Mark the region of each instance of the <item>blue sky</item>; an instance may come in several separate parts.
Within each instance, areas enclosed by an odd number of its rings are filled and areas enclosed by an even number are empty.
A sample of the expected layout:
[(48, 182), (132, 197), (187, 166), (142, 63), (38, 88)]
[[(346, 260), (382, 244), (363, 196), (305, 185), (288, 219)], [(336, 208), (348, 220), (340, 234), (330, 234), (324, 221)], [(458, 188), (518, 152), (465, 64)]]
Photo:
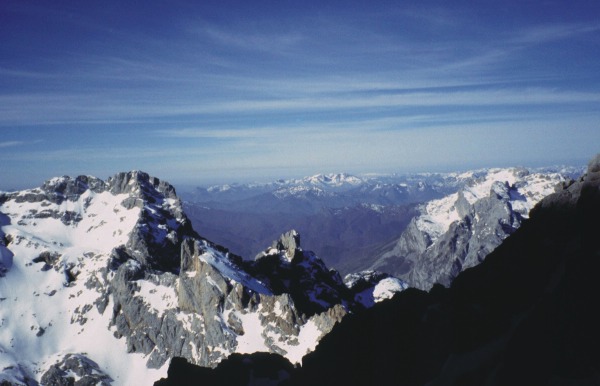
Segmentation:
[(325, 172), (385, 172), (444, 171), (493, 166), (570, 164), (584, 163), (600, 150), (600, 6), (596, 1), (374, 1), (271, 1), (49, 1), (3, 0), (0, 4), (0, 189), (32, 187), (53, 176), (88, 174), (104, 178), (120, 171), (140, 169), (177, 185), (293, 177)]

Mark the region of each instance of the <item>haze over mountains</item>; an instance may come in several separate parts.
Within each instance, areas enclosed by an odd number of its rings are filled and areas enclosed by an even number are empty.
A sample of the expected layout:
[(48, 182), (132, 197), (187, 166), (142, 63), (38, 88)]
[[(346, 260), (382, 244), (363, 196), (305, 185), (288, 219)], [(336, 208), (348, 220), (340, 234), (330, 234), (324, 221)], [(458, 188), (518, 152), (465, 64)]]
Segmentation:
[(576, 181), (570, 181), (536, 205), (527, 220), (479, 265), (457, 275), (449, 289), (437, 284), (428, 293), (417, 289), (408, 289), (366, 311), (344, 318), (303, 361), (302, 367), (294, 367), (279, 357), (256, 354), (230, 357), (213, 370), (190, 366), (183, 359), (172, 360), (168, 378), (155, 383), (156, 386), (217, 385), (367, 385), (564, 385), (585, 386), (598, 384), (600, 369), (600, 355), (597, 349), (600, 339), (595, 301), (600, 294), (596, 279), (600, 264), (600, 253), (597, 240), (600, 212), (600, 154), (590, 164), (586, 175)]
[[(545, 195), (549, 194), (560, 181), (577, 177), (584, 171), (581, 167), (550, 167), (530, 170), (521, 168), (505, 169), (486, 169), (457, 173), (429, 173), (397, 175), (372, 175), (356, 176), (343, 173), (311, 176), (302, 179), (282, 180), (260, 184), (218, 185), (180, 192), (186, 212), (194, 225), (206, 237), (228, 247), (233, 252), (245, 258), (252, 258), (269, 242), (280, 234), (282, 229), (297, 229), (302, 235), (305, 245), (309, 245), (326, 263), (344, 274), (377, 267), (396, 275), (406, 273), (398, 259), (403, 259), (407, 252), (398, 251), (399, 238), (415, 216), (420, 216), (411, 227), (412, 233), (422, 228), (421, 244), (408, 246), (411, 251), (422, 250), (447, 231), (452, 221), (460, 219), (470, 211), (474, 217), (476, 209), (468, 209), (478, 201), (489, 196), (494, 181), (505, 185), (506, 194), (511, 194), (503, 205), (515, 206), (515, 216), (526, 216), (529, 209)], [(467, 203), (457, 206), (461, 212), (447, 213), (457, 201), (459, 193), (468, 195)], [(503, 213), (495, 213), (489, 221), (504, 217)], [(393, 257), (389, 267), (385, 264), (386, 257)], [(497, 245), (501, 239), (490, 241), (491, 245)], [(481, 208), (482, 213), (490, 208)]]
[[(0, 9), (0, 386), (72, 386), (177, 384), (332, 385), (578, 385), (600, 384), (597, 305), (598, 159), (580, 169), (597, 152), (600, 139), (600, 15), (597, 1), (315, 1), (1, 0)], [(532, 169), (559, 163), (575, 168)]]
[[(523, 169), (493, 169), (464, 173), (381, 176), (320, 175), (300, 180), (278, 181), (270, 184), (226, 186), (195, 190), (188, 201), (184, 204), (170, 184), (140, 171), (120, 173), (104, 181), (90, 176), (52, 178), (34, 189), (0, 194), (0, 381), (10, 385), (65, 384), (90, 384), (113, 385), (150, 384), (165, 375), (171, 359), (178, 356), (195, 365), (214, 367), (232, 354), (272, 353), (298, 365), (336, 325), (343, 322), (349, 314), (358, 315), (410, 287), (428, 288), (437, 280), (448, 286), (461, 270), (477, 264), (520, 226), (534, 204), (579, 172), (576, 167), (529, 172)], [(304, 224), (312, 238), (330, 248), (327, 258), (302, 247), (308, 244), (301, 231), (282, 229), (251, 256), (239, 257), (204, 234), (202, 223), (233, 226), (226, 236), (252, 239), (256, 233), (269, 233), (251, 224), (258, 218), (266, 224), (271, 217), (276, 225)], [(327, 266), (346, 267), (343, 275)], [(417, 245), (406, 241), (421, 238)], [(244, 228), (252, 231), (242, 237)]]

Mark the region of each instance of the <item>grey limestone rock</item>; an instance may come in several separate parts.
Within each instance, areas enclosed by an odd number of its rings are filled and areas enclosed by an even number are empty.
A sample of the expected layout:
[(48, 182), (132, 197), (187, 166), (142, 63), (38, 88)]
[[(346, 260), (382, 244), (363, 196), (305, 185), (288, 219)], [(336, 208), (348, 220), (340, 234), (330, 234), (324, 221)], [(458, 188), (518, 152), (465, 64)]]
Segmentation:
[[(331, 272), (314, 255), (300, 250), (297, 241), (286, 245), (294, 247), (292, 262), (277, 256), (266, 256), (255, 262), (244, 262), (228, 255), (206, 240), (187, 238), (181, 242), (180, 267), (178, 276), (167, 272), (157, 272), (131, 258), (119, 266), (111, 283), (113, 299), (113, 325), (116, 330), (116, 336), (126, 339), (128, 350), (148, 355), (148, 367), (158, 368), (172, 357), (181, 356), (198, 365), (211, 367), (215, 366), (237, 347), (237, 337), (258, 331), (246, 331), (242, 318), (249, 313), (254, 313), (260, 325), (260, 333), (269, 351), (285, 355), (285, 345), (297, 345), (301, 327), (311, 318), (324, 335), (349, 311), (341, 303), (352, 303), (351, 293), (336, 274)], [(140, 282), (144, 280), (177, 288), (177, 305), (159, 312), (149, 308), (137, 294)], [(302, 273), (297, 280), (290, 282), (287, 288), (282, 281), (277, 283), (285, 291), (273, 292), (269, 286), (277, 280), (276, 276), (282, 273), (289, 274), (284, 280), (291, 280), (295, 269)], [(279, 271), (261, 271), (261, 262), (274, 262), (278, 263)], [(257, 272), (261, 272), (265, 275), (261, 278)]]
[(72, 386), (111, 386), (113, 381), (110, 376), (103, 372), (95, 362), (82, 354), (67, 354), (57, 363), (53, 365), (41, 376), (41, 385)]
[(543, 200), (534, 207), (531, 213), (532, 216), (540, 212), (556, 211), (563, 212), (567, 212), (573, 210), (577, 205), (582, 195), (592, 195), (599, 194), (600, 188), (600, 154), (598, 154), (589, 162), (587, 171), (585, 175), (576, 180), (566, 182), (562, 187), (558, 189), (556, 193)]
[(0, 203), (13, 199), (17, 203), (21, 203), (26, 202), (30, 203), (47, 201), (48, 203), (60, 204), (66, 200), (74, 201), (78, 199), (81, 194), (88, 190), (98, 193), (102, 192), (106, 190), (106, 183), (98, 178), (89, 176), (80, 176), (73, 178), (66, 176), (51, 179), (43, 183), (41, 187), (20, 192), (4, 193), (0, 194)]
[(39, 384), (28, 372), (22, 365), (15, 364), (4, 367), (0, 373), (0, 386), (38, 386)]
[(290, 260), (295, 256), (296, 250), (300, 250), (300, 236), (294, 229), (282, 235), (282, 236), (277, 240), (272, 244), (272, 248), (274, 248), (280, 251), (284, 252), (285, 257)]
[(159, 193), (166, 198), (177, 198), (174, 187), (169, 184), (165, 181), (159, 180), (158, 178), (149, 176), (147, 173), (140, 171), (133, 171), (129, 172), (121, 172), (112, 177), (107, 180), (108, 189), (114, 194), (119, 194), (126, 193), (137, 194), (140, 189), (152, 195), (152, 190)]
[[(240, 344), (246, 334), (264, 340), (258, 348), (285, 355), (289, 347), (300, 345), (299, 336), (304, 325), (312, 320), (324, 335), (353, 307), (353, 293), (345, 285), (337, 271), (328, 269), (318, 257), (300, 248), (300, 236), (295, 230), (284, 234), (261, 256), (254, 261), (245, 261), (201, 237), (192, 229), (172, 186), (145, 173), (136, 171), (114, 175), (106, 181), (84, 176), (75, 178), (63, 177), (47, 181), (41, 188), (13, 194), (10, 199), (37, 200), (43, 204), (30, 214), (31, 219), (52, 217), (75, 227), (78, 220), (76, 213), (46, 210), (45, 202), (78, 201), (87, 192), (123, 194), (121, 205), (128, 209), (140, 208), (130, 213), (139, 213), (125, 243), (113, 248), (109, 255), (89, 253), (70, 259), (42, 248), (31, 264), (42, 270), (55, 270), (64, 274), (66, 287), (80, 286), (98, 297), (72, 310), (71, 323), (86, 328), (93, 308), (110, 318), (109, 329), (116, 339), (124, 339), (128, 352), (144, 354), (149, 368), (159, 368), (173, 357), (183, 357), (195, 364), (212, 367), (232, 353), (250, 349)], [(110, 384), (111, 380), (88, 358), (80, 354), (70, 354), (48, 369), (43, 376), (43, 383), (59, 385)], [(5, 255), (5, 246), (0, 244), (1, 264), (5, 265), (11, 256)], [(100, 264), (91, 273), (84, 265), (92, 259)], [(92, 201), (81, 200), (83, 214)]]
[(256, 257), (255, 261), (245, 263), (244, 268), (253, 275), (266, 284), (277, 294), (288, 293), (292, 298), (297, 309), (302, 313), (309, 317), (317, 313), (321, 313), (333, 306), (344, 302), (351, 303), (352, 296), (341, 277), (337, 271), (328, 269), (321, 259), (311, 252), (302, 250), (300, 246), (300, 235), (293, 230), (282, 235), (277, 241), (273, 242), (272, 246)]
[[(436, 282), (448, 287), (453, 279), (463, 270), (478, 264), (506, 238), (518, 228), (523, 220), (522, 214), (512, 208), (511, 199), (518, 194), (516, 188), (505, 182), (497, 181), (492, 184), (488, 196), (471, 203), (465, 197), (463, 190), (459, 191), (454, 206), (459, 216), (460, 220), (451, 224), (448, 230), (433, 242), (428, 233), (418, 228), (416, 219), (413, 219), (393, 247), (387, 252), (373, 265), (372, 269), (388, 272), (407, 282), (411, 286), (428, 291)], [(521, 172), (524, 176), (526, 171)]]

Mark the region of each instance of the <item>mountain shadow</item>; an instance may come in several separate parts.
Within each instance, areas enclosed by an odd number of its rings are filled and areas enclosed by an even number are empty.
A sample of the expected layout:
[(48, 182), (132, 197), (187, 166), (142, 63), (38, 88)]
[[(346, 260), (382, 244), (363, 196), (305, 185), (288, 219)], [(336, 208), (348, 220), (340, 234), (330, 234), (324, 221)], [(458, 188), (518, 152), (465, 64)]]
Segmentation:
[[(600, 385), (600, 314), (596, 311), (600, 290), (597, 281), (600, 263), (600, 155), (589, 164), (587, 175), (576, 181), (566, 184), (561, 191), (545, 198), (534, 209), (526, 221), (479, 265), (460, 273), (448, 289), (436, 284), (429, 292), (412, 289), (406, 290), (366, 311), (348, 316), (323, 338), (315, 351), (304, 357), (302, 366), (293, 368), (279, 358), (254, 355), (230, 357), (214, 370), (196, 370), (174, 359), (169, 370), (169, 378), (159, 381), (155, 385), (411, 385)], [(235, 381), (226, 375), (244, 371), (249, 377)], [(266, 366), (271, 370), (267, 374), (258, 371)]]

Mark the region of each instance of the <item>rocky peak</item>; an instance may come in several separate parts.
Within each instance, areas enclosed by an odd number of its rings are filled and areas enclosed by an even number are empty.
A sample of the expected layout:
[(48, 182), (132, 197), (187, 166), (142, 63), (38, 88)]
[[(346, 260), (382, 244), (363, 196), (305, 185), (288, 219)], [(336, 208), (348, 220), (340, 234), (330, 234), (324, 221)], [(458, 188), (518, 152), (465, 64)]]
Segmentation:
[(533, 173), (521, 168), (493, 169), (483, 172), (465, 174), (466, 182), (457, 192), (440, 199), (430, 201), (420, 208), (421, 214), (414, 218), (392, 248), (382, 254), (372, 269), (388, 272), (405, 280), (412, 286), (423, 289), (429, 289), (437, 282), (448, 286), (458, 273), (467, 268), (477, 265), (509, 235), (515, 231), (528, 216), (532, 207), (544, 197), (554, 192), (557, 185), (564, 181), (564, 176), (555, 172), (543, 173)]
[(41, 379), (42, 385), (85, 385), (108, 386), (112, 384), (113, 380), (99, 368), (98, 364), (82, 354), (67, 354), (59, 361), (51, 366), (49, 370), (44, 373)]
[(284, 234), (262, 253), (258, 255), (254, 261), (245, 263), (245, 269), (270, 287), (276, 294), (289, 293), (298, 309), (309, 316), (325, 311), (334, 305), (343, 303), (350, 306), (354, 299), (338, 272), (327, 267), (324, 262), (311, 251), (305, 251), (300, 248), (300, 236), (297, 231), (293, 230)]
[(72, 178), (68, 176), (59, 177), (48, 180), (42, 185), (41, 189), (48, 193), (53, 193), (67, 197), (67, 198), (72, 197), (73, 198), (82, 194), (88, 190), (99, 193), (106, 189), (106, 183), (100, 179), (90, 176), (81, 175), (75, 178)]
[(511, 187), (507, 181), (496, 181), (492, 184), (490, 192), (490, 196), (494, 197), (494, 196), (498, 199), (504, 201), (509, 201), (510, 199), (510, 193)]
[(18, 203), (39, 203), (46, 201), (50, 203), (59, 205), (66, 200), (74, 202), (78, 200), (86, 191), (91, 191), (95, 193), (100, 193), (106, 190), (106, 183), (100, 179), (90, 176), (81, 175), (75, 178), (67, 176), (57, 177), (47, 180), (39, 188), (7, 193), (0, 193), (0, 204), (10, 200), (14, 200)]
[(163, 196), (166, 198), (177, 199), (175, 188), (168, 183), (141, 171), (119, 172), (114, 176), (109, 178), (107, 182), (109, 190), (114, 194), (131, 193), (129, 194), (144, 195), (147, 199), (156, 196)]
[(120, 172), (106, 181), (107, 188), (113, 195), (128, 194), (121, 204), (127, 209), (137, 207), (141, 209), (139, 219), (131, 233), (124, 250), (120, 251), (119, 261), (123, 261), (123, 254), (127, 255), (146, 266), (163, 271), (169, 271), (174, 272), (179, 269), (181, 243), (186, 237), (201, 238), (193, 229), (190, 222), (184, 212), (181, 202), (175, 192), (175, 188), (167, 182), (151, 176), (141, 171)]
[(281, 257), (285, 258), (288, 262), (292, 260), (296, 254), (298, 252), (302, 251), (300, 244), (300, 236), (296, 230), (292, 230), (281, 235), (279, 239), (273, 242), (272, 247), (267, 251), (271, 255), (274, 249), (279, 253)]

